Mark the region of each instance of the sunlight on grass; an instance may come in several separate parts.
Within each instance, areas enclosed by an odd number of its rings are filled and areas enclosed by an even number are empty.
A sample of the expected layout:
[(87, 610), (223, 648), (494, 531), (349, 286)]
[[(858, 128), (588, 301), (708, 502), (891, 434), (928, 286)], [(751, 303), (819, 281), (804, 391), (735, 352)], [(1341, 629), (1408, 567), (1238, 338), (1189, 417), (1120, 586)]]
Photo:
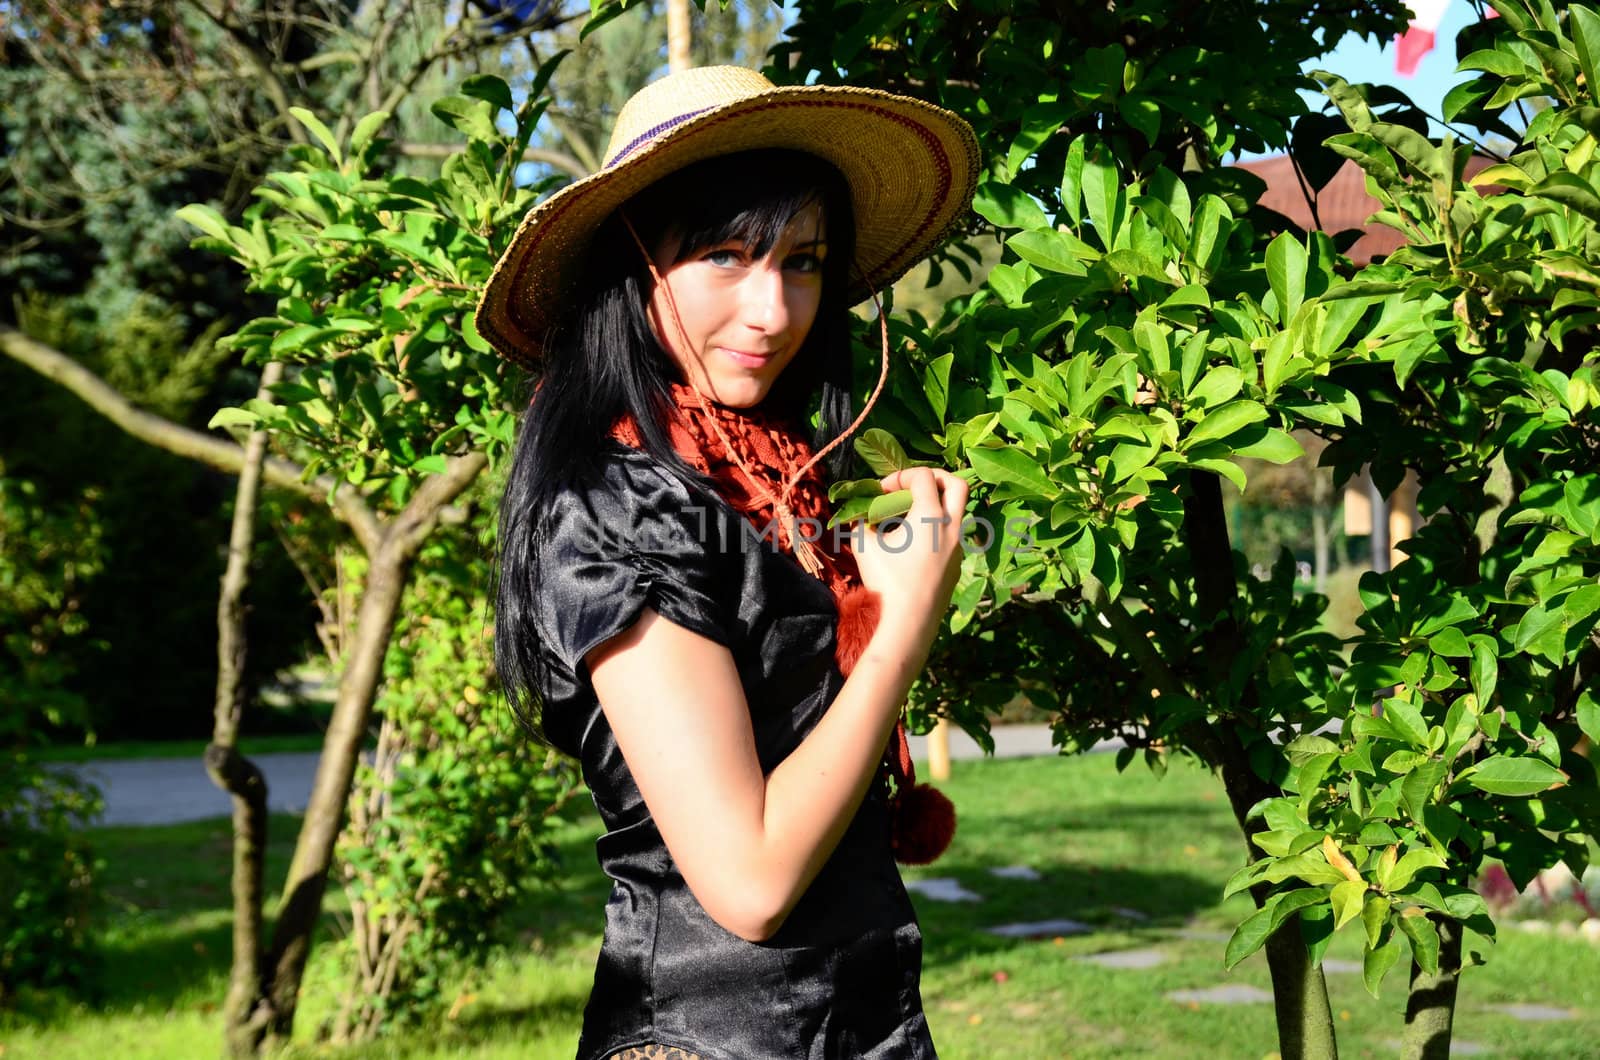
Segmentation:
[[(925, 938), (924, 997), (930, 1025), (945, 1060), (1063, 1057), (1264, 1057), (1276, 1047), (1272, 1006), (1179, 1004), (1165, 994), (1226, 984), (1271, 988), (1261, 955), (1224, 974), (1221, 939), (1249, 906), (1245, 898), (1219, 903), (1221, 883), (1242, 860), (1242, 846), (1219, 783), (1202, 769), (1177, 763), (1159, 782), (1138, 765), (1119, 776), (1109, 755), (1074, 758), (958, 763), (946, 789), (958, 806), (961, 824), (951, 849), (938, 865), (906, 871), (906, 879), (952, 878), (983, 900), (945, 903), (914, 895)], [(109, 888), (105, 982), (98, 1002), (32, 997), (0, 1023), (1, 1056), (96, 1060), (214, 1057), (221, 1051), (218, 1015), (228, 962), (227, 823), (216, 821), (164, 828), (97, 831)], [(292, 1058), (339, 1056), (348, 1060), (565, 1060), (572, 1057), (600, 939), (606, 884), (592, 856), (599, 820), (587, 813), (558, 837), (565, 871), (554, 887), (536, 894), (507, 925), (512, 940), (483, 970), (455, 978), (449, 1000), (455, 1014), (362, 1049), (334, 1050), (314, 1042), (332, 1016), (340, 983), (336, 948), (325, 935), (312, 959)], [(1508, 930), (1488, 966), (1465, 975), (1456, 1036), (1502, 1057), (1589, 1056), (1600, 1037), (1600, 948), (1578, 939)], [(1328, 951), (1329, 987), (1344, 1056), (1393, 1056), (1403, 1024), (1403, 980), (1398, 970), (1375, 1001), (1343, 962), (1360, 963), (1360, 938), (1348, 927)], [(984, 930), (995, 925), (1058, 918), (1080, 921), (1092, 931), (1027, 940), (1003, 939)], [(1527, 1025), (1489, 1007), (1511, 1001), (1571, 1009), (1572, 1019)], [(1107, 969), (1083, 957), (1126, 948), (1159, 950), (1160, 962), (1149, 968)], [(297, 822), (275, 817), (269, 883), (281, 878)], [(996, 876), (991, 870), (1023, 865), (1037, 871), (1039, 879)], [(329, 906), (343, 906), (335, 887)]]

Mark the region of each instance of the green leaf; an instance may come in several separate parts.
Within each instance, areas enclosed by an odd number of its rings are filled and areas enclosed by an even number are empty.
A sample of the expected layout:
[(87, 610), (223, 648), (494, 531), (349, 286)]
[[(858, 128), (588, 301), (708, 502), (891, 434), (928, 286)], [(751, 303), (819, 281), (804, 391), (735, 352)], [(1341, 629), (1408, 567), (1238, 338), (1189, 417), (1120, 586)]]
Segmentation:
[(1517, 625), (1513, 639), (1513, 647), (1519, 651), (1529, 651), (1553, 660), (1563, 655), (1567, 629), (1565, 613), (1559, 604), (1549, 605), (1542, 603), (1527, 610)]
[(487, 102), (497, 109), (514, 112), (516, 107), (510, 87), (504, 79), (491, 74), (479, 74), (467, 78), (461, 85), (461, 91), (467, 96)]
[(913, 501), (913, 495), (909, 489), (902, 489), (883, 494), (869, 501), (863, 520), (872, 527), (887, 520), (894, 519), (904, 515), (910, 511)]
[(1449, 626), (1429, 638), (1429, 647), (1437, 655), (1460, 658), (1472, 656), (1473, 649), (1466, 636), (1458, 627)]
[(1269, 244), (1266, 254), (1267, 271), (1270, 286), (1278, 305), (1280, 322), (1286, 326), (1294, 319), (1304, 299), (1305, 286), (1308, 257), (1304, 245), (1288, 232), (1283, 232)]
[(1202, 458), (1189, 461), (1193, 467), (1212, 472), (1226, 478), (1231, 482), (1242, 492), (1247, 488), (1247, 480), (1243, 469), (1230, 460), (1214, 458)]
[(473, 100), (458, 96), (447, 96), (432, 102), (430, 109), (434, 115), (472, 140), (494, 141), (500, 138), (498, 129), (493, 122), (489, 105), (480, 100)]
[(1039, 496), (1052, 497), (1061, 492), (1033, 459), (1015, 449), (972, 448), (968, 450), (968, 457), (981, 480), (996, 485), (1014, 485)]
[(1557, 202), (1591, 220), (1600, 221), (1600, 197), (1591, 183), (1563, 169), (1548, 176), (1531, 190), (1530, 194)]
[(1434, 791), (1447, 769), (1446, 763), (1438, 761), (1431, 761), (1413, 769), (1400, 783), (1402, 803), (1413, 820), (1420, 824), (1426, 820), (1428, 807), (1432, 801)]
[(1230, 969), (1259, 949), (1272, 934), (1297, 910), (1324, 900), (1326, 894), (1320, 887), (1309, 887), (1271, 896), (1262, 909), (1248, 917), (1238, 926), (1227, 944), (1225, 955), (1225, 968)]
[(913, 465), (911, 459), (897, 439), (888, 432), (879, 428), (872, 428), (863, 432), (853, 443), (857, 454), (863, 459), (874, 474), (884, 477)]
[(1061, 184), (1061, 200), (1064, 208), (1074, 225), (1080, 225), (1082, 221), (1082, 198), (1081, 189), (1083, 172), (1085, 164), (1085, 137), (1079, 136), (1073, 140), (1069, 147)]
[(1438, 974), (1438, 960), (1440, 944), (1437, 929), (1426, 915), (1400, 916), (1398, 920), (1399, 926), (1411, 942), (1413, 958), (1423, 971), (1431, 975)]
[(1008, 238), (1006, 245), (1023, 260), (1046, 272), (1068, 274), (1082, 274), (1085, 269), (1084, 261), (1093, 261), (1099, 254), (1090, 246), (1069, 233), (1050, 229), (1033, 229), (1016, 233)]
[(1525, 756), (1501, 755), (1492, 756), (1477, 763), (1473, 769), (1465, 774), (1465, 779), (1476, 788), (1491, 794), (1518, 797), (1530, 796), (1565, 784), (1568, 778), (1565, 773), (1541, 759)]
[(948, 404), (950, 374), (954, 360), (954, 353), (945, 353), (931, 362), (924, 368), (924, 392), (937, 419), (941, 424), (945, 421)]
[(177, 217), (215, 239), (231, 245), (231, 238), (228, 224), (217, 210), (207, 205), (194, 204), (183, 207), (176, 211)]
[(1220, 440), (1251, 424), (1266, 419), (1268, 415), (1267, 410), (1257, 402), (1245, 398), (1227, 403), (1207, 413), (1183, 441), (1180, 448), (1189, 449), (1208, 441)]
[(1522, 59), (1507, 51), (1491, 49), (1481, 49), (1472, 52), (1458, 63), (1457, 72), (1480, 70), (1503, 77), (1522, 77), (1528, 73), (1528, 68)]
[(1369, 949), (1376, 945), (1391, 907), (1389, 901), (1381, 895), (1374, 894), (1367, 899), (1362, 910), (1362, 917)]
[(1219, 365), (1208, 370), (1185, 397), (1186, 402), (1209, 408), (1215, 408), (1236, 396), (1243, 387), (1244, 374), (1237, 368), (1230, 365)]
[(1596, 79), (1600, 71), (1600, 17), (1593, 8), (1580, 4), (1568, 6), (1569, 23), (1568, 28), (1574, 44), (1580, 68), (1591, 99), (1600, 102), (1600, 85)]
[(974, 210), (983, 218), (998, 227), (1014, 229), (1040, 229), (1049, 227), (1048, 217), (1035, 199), (1013, 185), (991, 180), (979, 184), (973, 203)]
[(336, 165), (342, 163), (342, 156), (337, 142), (328, 127), (306, 108), (296, 106), (290, 108), (290, 112), (325, 148)]
[(1409, 750), (1399, 750), (1390, 754), (1381, 764), (1383, 769), (1396, 774), (1406, 774), (1429, 760), (1429, 756), (1421, 752)]
[(1600, 744), (1600, 703), (1592, 691), (1586, 690), (1580, 695), (1576, 707), (1576, 715), (1580, 728), (1593, 743)]
[(1124, 200), (1115, 165), (1104, 148), (1097, 145), (1086, 160), (1082, 175), (1082, 192), (1089, 217), (1103, 247), (1109, 250), (1114, 246), (1123, 222)]
[(1399, 892), (1405, 890), (1417, 872), (1424, 868), (1445, 868), (1447, 862), (1432, 850), (1425, 848), (1417, 848), (1409, 851), (1397, 861), (1384, 887), (1391, 892)]
[(1382, 122), (1374, 122), (1367, 131), (1372, 136), (1389, 148), (1399, 157), (1432, 181), (1447, 182), (1452, 178), (1441, 162), (1436, 146), (1423, 135), (1406, 126)]
[(1147, 143), (1153, 146), (1159, 137), (1161, 120), (1161, 107), (1155, 100), (1141, 94), (1135, 93), (1120, 97), (1117, 102), (1118, 112), (1129, 125), (1143, 136)]
[(1483, 710), (1491, 709), (1491, 701), (1497, 686), (1498, 670), (1498, 641), (1493, 637), (1482, 634), (1475, 634), (1469, 638), (1472, 648), (1472, 659), (1470, 667), (1470, 680), (1479, 704)]
[(233, 407), (225, 407), (217, 411), (207, 424), (208, 429), (214, 429), (238, 426), (253, 429), (257, 427), (260, 421), (257, 415), (244, 409)]
[(358, 121), (351, 135), (350, 144), (352, 151), (357, 154), (364, 150), (388, 121), (391, 113), (384, 111), (378, 111), (366, 115)]
[(1427, 727), (1416, 707), (1401, 697), (1392, 697), (1383, 701), (1383, 714), (1401, 737), (1416, 747), (1427, 747)]
[(1370, 994), (1376, 999), (1379, 995), (1378, 989), (1382, 981), (1398, 960), (1401, 949), (1397, 935), (1392, 934), (1388, 941), (1379, 946), (1369, 947), (1364, 955), (1363, 964), (1363, 981)]
[(1335, 930), (1339, 930), (1347, 923), (1361, 914), (1367, 889), (1366, 881), (1359, 880), (1348, 880), (1333, 887), (1330, 898), (1331, 905), (1335, 915)]
[(1327, 737), (1315, 734), (1303, 734), (1288, 743), (1284, 749), (1291, 763), (1297, 767), (1313, 756), (1325, 754), (1337, 754), (1340, 749), (1339, 744)]
[(1264, 436), (1258, 440), (1234, 449), (1234, 456), (1261, 459), (1276, 464), (1287, 464), (1305, 455), (1305, 451), (1298, 441), (1286, 432), (1276, 428), (1268, 428)]

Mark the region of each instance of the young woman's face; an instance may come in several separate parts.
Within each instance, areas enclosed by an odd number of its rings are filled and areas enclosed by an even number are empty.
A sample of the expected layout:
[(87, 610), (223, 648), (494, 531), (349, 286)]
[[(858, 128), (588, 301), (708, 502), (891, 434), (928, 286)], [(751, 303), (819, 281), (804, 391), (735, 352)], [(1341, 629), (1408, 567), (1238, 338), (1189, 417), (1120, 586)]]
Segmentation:
[(681, 240), (671, 233), (655, 248), (655, 263), (663, 281), (652, 293), (648, 311), (654, 331), (688, 383), (716, 402), (729, 407), (748, 408), (762, 401), (801, 347), (815, 319), (822, 295), (822, 262), (827, 252), (823, 211), (818, 203), (798, 211), (766, 254), (756, 258), (738, 241), (706, 247), (673, 264)]

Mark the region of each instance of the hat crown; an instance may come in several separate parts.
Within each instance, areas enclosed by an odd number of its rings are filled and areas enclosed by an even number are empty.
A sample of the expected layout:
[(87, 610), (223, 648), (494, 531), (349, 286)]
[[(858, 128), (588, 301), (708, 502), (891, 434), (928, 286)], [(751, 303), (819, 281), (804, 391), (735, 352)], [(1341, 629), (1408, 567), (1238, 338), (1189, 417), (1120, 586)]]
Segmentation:
[(642, 88), (625, 103), (618, 116), (604, 157), (603, 168), (608, 168), (624, 158), (635, 153), (680, 123), (713, 108), (773, 91), (775, 86), (757, 71), (737, 66), (714, 66), (694, 68), (669, 75)]

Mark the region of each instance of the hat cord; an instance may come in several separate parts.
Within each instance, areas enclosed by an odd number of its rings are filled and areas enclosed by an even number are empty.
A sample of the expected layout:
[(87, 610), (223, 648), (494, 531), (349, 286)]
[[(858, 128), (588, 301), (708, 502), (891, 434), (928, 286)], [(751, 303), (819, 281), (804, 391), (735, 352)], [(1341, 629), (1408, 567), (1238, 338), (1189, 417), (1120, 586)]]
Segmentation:
[[(877, 290), (872, 289), (872, 298), (879, 318), (881, 339), (881, 362), (879, 378), (873, 391), (859, 414), (843, 432), (819, 450), (785, 481), (778, 496), (774, 497), (761, 478), (751, 471), (733, 440), (726, 434), (710, 408), (707, 396), (691, 381), (690, 385), (711, 427), (742, 473), (764, 502), (772, 504), (782, 534), (802, 568), (815, 577), (823, 578), (824, 566), (814, 542), (802, 534), (789, 499), (796, 485), (807, 472), (860, 427), (881, 394), (887, 380), (890, 354), (887, 320)], [(672, 290), (665, 282), (651, 255), (626, 214), (621, 214), (622, 221), (644, 259), (654, 283), (665, 295), (668, 310), (687, 354), (703, 357), (703, 351), (695, 349), (680, 316)]]

